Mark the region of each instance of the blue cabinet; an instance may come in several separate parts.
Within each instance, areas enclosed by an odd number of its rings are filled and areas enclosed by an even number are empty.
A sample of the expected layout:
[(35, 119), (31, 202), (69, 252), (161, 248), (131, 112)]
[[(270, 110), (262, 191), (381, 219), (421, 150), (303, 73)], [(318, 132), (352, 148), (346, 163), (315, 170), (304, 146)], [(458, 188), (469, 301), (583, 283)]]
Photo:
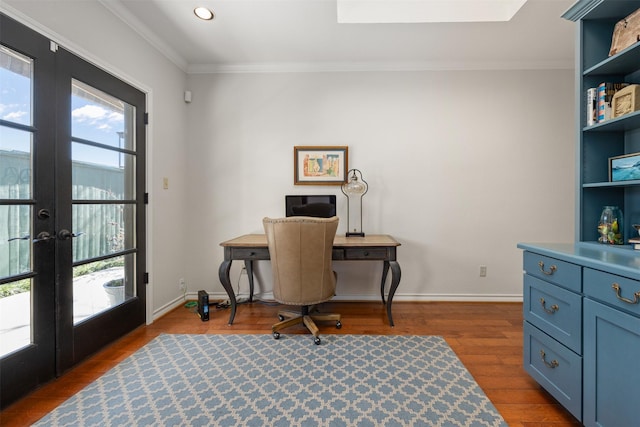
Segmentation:
[(640, 318), (585, 297), (584, 304), (584, 332), (585, 336), (584, 351), (584, 414), (583, 423), (587, 426), (604, 426), (619, 427), (640, 425), (640, 370), (638, 366), (640, 359)]
[(587, 426), (616, 427), (635, 427), (640, 425), (640, 345), (640, 251), (581, 242), (573, 244), (531, 244), (521, 243), (517, 246), (524, 250), (523, 263), (524, 369), (577, 419)]

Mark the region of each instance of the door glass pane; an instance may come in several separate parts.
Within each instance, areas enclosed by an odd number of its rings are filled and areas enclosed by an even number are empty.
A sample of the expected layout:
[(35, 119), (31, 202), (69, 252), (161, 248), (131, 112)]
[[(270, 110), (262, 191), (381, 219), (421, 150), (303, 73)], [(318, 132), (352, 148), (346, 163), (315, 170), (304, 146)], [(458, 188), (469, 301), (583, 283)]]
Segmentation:
[(72, 83), (72, 137), (107, 145), (111, 147), (132, 150), (136, 149), (134, 137), (135, 131), (134, 121), (135, 111), (134, 107), (106, 93), (74, 79)]
[(75, 266), (73, 270), (73, 302), (74, 324), (85, 321), (136, 296), (135, 291), (135, 253), (120, 255), (121, 251), (136, 250), (135, 233), (135, 177), (136, 173), (135, 108), (120, 99), (73, 78), (71, 98), (72, 200), (72, 225), (75, 236), (72, 241), (73, 259)]
[(32, 139), (32, 132), (14, 129), (4, 126), (0, 126), (0, 199), (31, 199), (31, 171), (32, 159), (31, 155)]
[(73, 295), (74, 325), (110, 308), (118, 305), (135, 296), (134, 271), (135, 254), (125, 255), (78, 266), (73, 269)]
[(33, 60), (14, 51), (4, 46), (0, 46), (0, 94), (2, 94), (2, 101), (0, 104), (0, 118), (7, 121), (25, 125), (31, 125), (33, 120), (32, 107), (32, 93), (31, 89), (32, 85)]
[(5, 205), (0, 207), (0, 279), (16, 275), (27, 273), (31, 271), (31, 205)]
[[(28, 345), (32, 342), (32, 279), (12, 280), (12, 276), (27, 274), (32, 271), (32, 205), (24, 203), (32, 198), (32, 150), (33, 134), (29, 129), (33, 124), (33, 97), (32, 84), (33, 60), (22, 55), (4, 46), (0, 46), (0, 119), (9, 123), (0, 126), (0, 199), (8, 202), (0, 206), (0, 278), (8, 282), (0, 285), (0, 355), (5, 355)], [(18, 129), (14, 126), (27, 126), (27, 130)]]
[(3, 356), (28, 345), (31, 343), (31, 279), (25, 279), (0, 285), (0, 356)]
[(90, 318), (94, 315), (122, 303), (135, 295), (135, 253), (97, 261), (92, 260), (135, 248), (135, 203), (112, 203), (118, 201), (134, 200), (136, 162), (135, 147), (135, 108), (115, 97), (77, 80), (72, 80), (72, 221), (75, 237), (73, 241), (73, 263), (88, 262), (74, 268), (74, 324)]
[(80, 143), (72, 143), (72, 172), (73, 200), (110, 200), (135, 199), (135, 185), (133, 172), (135, 168), (135, 156), (116, 151), (96, 147)]
[(135, 247), (134, 237), (135, 233), (134, 229), (135, 205), (127, 204), (74, 204), (72, 212), (72, 219), (74, 226), (74, 233), (79, 236), (73, 239), (73, 263), (112, 254)]

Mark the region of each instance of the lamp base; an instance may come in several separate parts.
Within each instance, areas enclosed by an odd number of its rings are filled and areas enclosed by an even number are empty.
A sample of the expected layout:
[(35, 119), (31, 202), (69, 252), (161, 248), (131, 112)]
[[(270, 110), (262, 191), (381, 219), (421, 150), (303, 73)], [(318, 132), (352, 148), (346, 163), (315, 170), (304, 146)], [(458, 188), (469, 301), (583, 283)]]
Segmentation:
[(365, 235), (365, 233), (363, 232), (347, 232), (346, 235), (346, 237), (351, 237), (355, 236), (360, 237), (364, 237)]

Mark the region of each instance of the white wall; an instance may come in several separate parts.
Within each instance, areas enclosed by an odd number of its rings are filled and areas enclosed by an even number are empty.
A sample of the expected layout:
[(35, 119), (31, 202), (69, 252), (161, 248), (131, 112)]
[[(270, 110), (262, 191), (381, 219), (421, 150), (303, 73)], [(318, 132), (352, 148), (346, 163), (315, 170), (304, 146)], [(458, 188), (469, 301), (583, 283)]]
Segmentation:
[[(152, 47), (129, 27), (98, 3), (74, 1), (27, 1), (3, 0), (5, 13), (45, 34), (64, 47), (93, 62), (148, 93), (148, 110), (150, 114), (147, 147), (147, 188), (150, 195), (150, 203), (148, 207), (148, 246), (151, 298), (151, 312), (157, 316), (170, 306), (182, 296), (178, 288), (178, 280), (184, 276), (185, 259), (188, 255), (185, 236), (185, 220), (186, 188), (189, 184), (185, 181), (187, 132), (186, 127), (187, 107), (182, 96), (185, 89), (186, 74)], [(169, 190), (163, 190), (162, 177), (169, 177)]]
[[(339, 216), (346, 217), (345, 201), (337, 186), (293, 186), (293, 145), (349, 145), (350, 166), (361, 169), (371, 188), (364, 200), (364, 232), (393, 234), (403, 245), (397, 250), (403, 273), (397, 299), (521, 299), (521, 252), (515, 247), (518, 241), (573, 241), (574, 205), (573, 71), (569, 70), (549, 71), (474, 71), (234, 74), (187, 75), (96, 2), (3, 0), (3, 11), (49, 34), (61, 44), (148, 92), (151, 117), (148, 142), (149, 240), (152, 312), (157, 316), (181, 300), (177, 282), (183, 276), (191, 293), (203, 289), (223, 297), (217, 271), (223, 255), (219, 242), (247, 232), (261, 232), (261, 217), (283, 215), (285, 194), (328, 193), (338, 194)], [(378, 299), (379, 265), (337, 263), (340, 280), (338, 292), (340, 298)], [(259, 292), (270, 292), (269, 264), (259, 265)], [(246, 293), (247, 284), (236, 263), (232, 269), (232, 283)], [(188, 105), (183, 102), (183, 90), (192, 90), (193, 102)], [(488, 267), (487, 278), (478, 277), (480, 264)], [(169, 177), (170, 189), (162, 190), (162, 177)]]
[[(293, 186), (293, 146), (298, 145), (348, 145), (350, 167), (360, 168), (370, 188), (364, 199), (364, 232), (392, 234), (403, 245), (397, 250), (403, 275), (396, 299), (521, 299), (522, 287), (521, 251), (515, 247), (519, 241), (573, 241), (574, 224), (574, 87), (572, 70), (538, 71), (474, 71), (230, 74), (189, 75), (188, 84), (194, 98), (189, 108), (189, 133), (187, 182), (191, 183), (186, 216), (188, 235), (187, 279), (191, 289), (203, 289), (224, 296), (216, 274), (223, 255), (218, 243), (244, 233), (262, 232), (262, 217), (284, 215), (284, 194), (328, 193), (338, 195), (338, 215), (346, 218), (346, 200), (337, 186)], [(335, 263), (339, 273), (338, 298), (377, 299), (381, 265), (359, 262)], [(237, 262), (230, 273), (233, 287), (246, 294), (249, 285)], [(260, 264), (258, 292), (271, 292), (269, 264)], [(487, 265), (487, 278), (479, 277), (479, 265)], [(343, 220), (338, 233), (347, 231)]]

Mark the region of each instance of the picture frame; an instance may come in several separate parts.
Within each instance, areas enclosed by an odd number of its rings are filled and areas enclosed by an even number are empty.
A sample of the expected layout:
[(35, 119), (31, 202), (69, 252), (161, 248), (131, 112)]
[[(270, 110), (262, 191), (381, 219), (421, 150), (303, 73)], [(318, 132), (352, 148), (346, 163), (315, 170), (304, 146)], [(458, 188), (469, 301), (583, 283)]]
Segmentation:
[(608, 158), (609, 159), (609, 181), (614, 182), (634, 180), (640, 180), (640, 152)]
[(294, 185), (341, 185), (346, 182), (348, 173), (348, 146), (294, 146)]

